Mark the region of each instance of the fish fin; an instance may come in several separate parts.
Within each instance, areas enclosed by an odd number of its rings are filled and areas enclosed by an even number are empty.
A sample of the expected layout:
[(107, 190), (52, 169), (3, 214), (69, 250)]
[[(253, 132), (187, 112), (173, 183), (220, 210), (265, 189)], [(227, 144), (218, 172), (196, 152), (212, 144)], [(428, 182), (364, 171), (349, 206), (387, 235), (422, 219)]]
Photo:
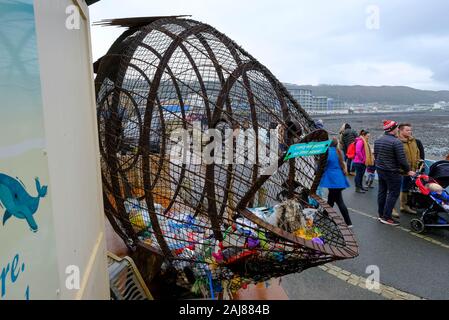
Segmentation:
[(37, 224), (34, 219), (34, 218), (30, 212), (28, 212), (25, 214), (25, 218), (28, 223), (29, 226), (33, 232), (37, 232), (38, 228)]
[(7, 210), (4, 212), (3, 220), (3, 224), (4, 226), (6, 222), (12, 215), (12, 213)]

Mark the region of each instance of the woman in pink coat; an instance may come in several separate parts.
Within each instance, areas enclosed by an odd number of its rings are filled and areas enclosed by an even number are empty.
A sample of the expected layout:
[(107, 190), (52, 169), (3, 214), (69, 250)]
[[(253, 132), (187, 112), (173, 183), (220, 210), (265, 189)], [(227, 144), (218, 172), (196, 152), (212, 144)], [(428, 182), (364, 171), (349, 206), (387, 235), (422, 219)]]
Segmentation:
[(369, 137), (370, 136), (369, 131), (361, 130), (359, 137), (356, 138), (355, 145), (355, 156), (353, 160), (353, 165), (355, 168), (356, 173), (355, 180), (355, 189), (357, 193), (364, 193), (369, 190), (363, 187), (363, 179), (366, 169), (367, 158), (371, 157), (371, 154), (366, 155), (368, 151), (370, 154)]

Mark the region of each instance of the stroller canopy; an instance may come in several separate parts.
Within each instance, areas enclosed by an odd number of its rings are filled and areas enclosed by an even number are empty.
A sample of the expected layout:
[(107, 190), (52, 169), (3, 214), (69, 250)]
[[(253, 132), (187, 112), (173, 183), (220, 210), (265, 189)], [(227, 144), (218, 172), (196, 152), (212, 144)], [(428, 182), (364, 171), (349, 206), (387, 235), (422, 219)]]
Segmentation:
[(439, 161), (433, 164), (430, 168), (429, 172), (429, 176), (435, 179), (439, 184), (445, 188), (449, 187), (449, 161), (445, 160), (441, 161)]

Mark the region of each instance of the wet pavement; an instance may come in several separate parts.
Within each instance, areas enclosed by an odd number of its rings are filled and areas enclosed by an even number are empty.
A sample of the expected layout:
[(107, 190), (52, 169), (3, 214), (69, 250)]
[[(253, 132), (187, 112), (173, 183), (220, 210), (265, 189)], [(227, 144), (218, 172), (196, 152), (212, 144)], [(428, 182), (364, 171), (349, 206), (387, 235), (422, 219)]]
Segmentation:
[[(346, 203), (350, 209), (350, 213), (354, 226), (354, 231), (360, 247), (360, 255), (355, 259), (336, 262), (331, 265), (337, 269), (312, 268), (301, 273), (283, 277), (280, 285), (277, 279), (273, 280), (267, 289), (264, 284), (252, 286), (247, 290), (242, 290), (236, 298), (243, 300), (270, 300), (281, 299), (304, 300), (314, 299), (323, 300), (377, 300), (401, 298), (400, 294), (411, 294), (416, 297), (427, 299), (449, 299), (449, 230), (437, 229), (430, 229), (422, 235), (417, 235), (410, 232), (410, 221), (414, 216), (402, 214), (400, 227), (393, 227), (380, 224), (377, 220), (377, 208), (376, 203), (377, 189), (371, 189), (367, 194), (356, 194), (352, 188), (343, 191)], [(367, 272), (367, 267), (372, 265), (379, 266), (380, 276), (379, 282), (386, 288), (379, 291), (371, 291), (366, 288), (364, 279), (371, 275)], [(127, 249), (107, 222), (108, 250), (122, 256), (127, 254)]]
[[(332, 270), (324, 271), (319, 268), (314, 268), (299, 274), (290, 275), (283, 278), (282, 285), (290, 299), (342, 299), (347, 300), (400, 298), (402, 293), (407, 300), (407, 294), (426, 299), (449, 299), (449, 229), (430, 229), (422, 235), (417, 235), (410, 231), (410, 220), (415, 216), (401, 214), (401, 227), (394, 227), (381, 224), (377, 219), (377, 207), (376, 203), (377, 187), (365, 194), (356, 194), (353, 188), (345, 190), (344, 195), (345, 201), (348, 206), (354, 226), (354, 231), (360, 247), (360, 254), (357, 258), (333, 263), (339, 270)], [(369, 277), (371, 273), (367, 273), (368, 266), (378, 266), (380, 273), (379, 282), (389, 290), (375, 292), (368, 290), (365, 285), (360, 285), (361, 279)], [(359, 280), (352, 282), (352, 278)], [(390, 289), (395, 293), (391, 294)]]

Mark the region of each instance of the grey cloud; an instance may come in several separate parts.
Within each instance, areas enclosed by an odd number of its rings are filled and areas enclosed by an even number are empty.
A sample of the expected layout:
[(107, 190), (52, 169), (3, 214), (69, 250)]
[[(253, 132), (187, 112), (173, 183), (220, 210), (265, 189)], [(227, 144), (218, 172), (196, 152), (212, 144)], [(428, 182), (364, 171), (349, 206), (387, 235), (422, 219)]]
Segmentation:
[(442, 62), (434, 67), (433, 69), (434, 73), (433, 78), (434, 79), (437, 81), (443, 82), (445, 83), (449, 83), (449, 60), (445, 60), (447, 61)]
[[(335, 84), (364, 80), (352, 78), (350, 73), (330, 74), (331, 70), (339, 70), (340, 65), (360, 69), (360, 64), (366, 64), (368, 70), (369, 66), (402, 64), (409, 66), (406, 70), (416, 69), (423, 78), (417, 80), (412, 84), (425, 84), (426, 88), (449, 88), (449, 65), (448, 61), (449, 43), (449, 2), (442, 0), (418, 1), (385, 0), (363, 1), (356, 0), (336, 1), (256, 0), (227, 0), (225, 8), (222, 1), (176, 0), (158, 0), (152, 1), (128, 0), (126, 8), (122, 8), (122, 0), (102, 1), (91, 7), (91, 15), (97, 20), (108, 17), (147, 15), (193, 14), (193, 18), (208, 23), (228, 35), (271, 69), (281, 81), (300, 81), (304, 84), (331, 81)], [(365, 25), (367, 14), (365, 10), (368, 5), (378, 5), (380, 10), (380, 30), (368, 30)], [(365, 81), (369, 83), (375, 80), (377, 85), (400, 82), (404, 85), (411, 85), (399, 73), (397, 79), (390, 79), (388, 75), (371, 75), (367, 72)], [(113, 40), (105, 36), (106, 31), (93, 28), (94, 51), (100, 48), (103, 52)], [(378, 72), (386, 68), (377, 68)]]

